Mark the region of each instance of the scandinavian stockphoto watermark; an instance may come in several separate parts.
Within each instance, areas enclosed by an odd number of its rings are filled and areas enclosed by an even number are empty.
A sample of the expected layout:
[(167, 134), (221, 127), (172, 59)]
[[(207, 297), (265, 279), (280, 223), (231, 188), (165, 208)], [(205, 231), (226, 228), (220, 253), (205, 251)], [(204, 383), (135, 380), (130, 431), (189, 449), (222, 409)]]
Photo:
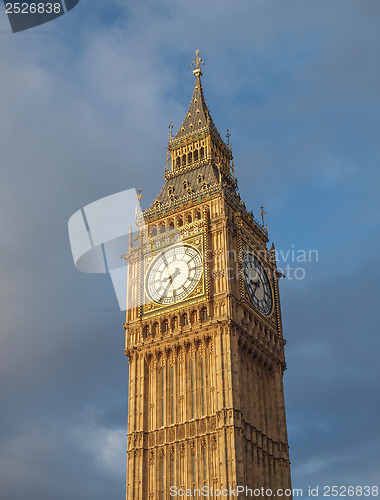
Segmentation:
[[(307, 265), (319, 262), (319, 252), (315, 249), (297, 249), (293, 243), (290, 248), (285, 250), (274, 250), (272, 254), (274, 262), (277, 264), (277, 277), (285, 277), (289, 280), (302, 280), (307, 277)], [(237, 279), (244, 274), (244, 270), (241, 264), (248, 249), (242, 248), (240, 251), (228, 250), (219, 253), (219, 257), (215, 258), (212, 251), (206, 253), (205, 259), (210, 267), (210, 272), (212, 279), (217, 279), (225, 275), (223, 271), (223, 267), (227, 261), (226, 275), (232, 280)], [(263, 262), (268, 261), (268, 253), (267, 249), (255, 249), (255, 255)]]
[(297, 249), (293, 243), (290, 249), (275, 251), (275, 259), (277, 263), (278, 272), (283, 274), (288, 280), (303, 280), (306, 276), (306, 265), (319, 262), (319, 252), (315, 249)]
[[(159, 242), (153, 242), (149, 225), (145, 223), (140, 206), (141, 196), (141, 189), (137, 195), (136, 189), (128, 189), (100, 199), (82, 208), (72, 215), (68, 222), (68, 228), (71, 250), (75, 266), (80, 272), (102, 274), (109, 274), (115, 291), (120, 310), (127, 310), (127, 296), (134, 294), (136, 298), (131, 307), (142, 306), (148, 299), (142, 292), (144, 285), (143, 281), (132, 279), (128, 281), (128, 266), (126, 257), (129, 251), (133, 248), (136, 255), (142, 255), (143, 251), (155, 251), (157, 256), (163, 255), (163, 262), (170, 259), (174, 248), (178, 256), (185, 248), (180, 231), (176, 228), (169, 226), (165, 228), (165, 233), (160, 235)], [(175, 284), (184, 278), (183, 274), (175, 270), (179, 265), (169, 264), (167, 272), (163, 279), (166, 279), (161, 296), (163, 300), (170, 295)]]
[[(129, 189), (106, 197), (91, 203), (75, 213), (70, 219), (68, 225), (71, 248), (75, 266), (80, 271), (88, 273), (106, 273), (110, 275), (119, 305), (120, 310), (126, 310), (128, 292), (136, 297), (132, 307), (143, 305), (152, 299), (144, 291), (144, 276), (139, 280), (133, 279), (128, 282), (127, 264), (127, 253), (134, 247), (134, 254), (141, 257), (149, 251), (155, 256), (152, 278), (155, 288), (151, 290), (150, 296), (162, 304), (173, 303), (188, 295), (202, 277), (202, 261), (207, 265), (211, 280), (217, 280), (225, 277), (229, 280), (244, 279), (244, 261), (247, 249), (243, 248), (238, 252), (232, 249), (205, 250), (204, 255), (199, 254), (183, 239), (190, 235), (187, 230), (182, 230), (171, 225), (157, 225), (146, 223), (140, 204), (142, 196), (141, 190)], [(254, 253), (262, 262), (277, 262), (277, 279), (283, 275), (290, 280), (302, 280), (306, 278), (306, 265), (320, 261), (318, 251), (297, 249), (294, 244), (287, 250), (268, 250), (264, 248), (255, 248)], [(256, 271), (252, 271), (252, 281), (259, 292), (265, 288)]]

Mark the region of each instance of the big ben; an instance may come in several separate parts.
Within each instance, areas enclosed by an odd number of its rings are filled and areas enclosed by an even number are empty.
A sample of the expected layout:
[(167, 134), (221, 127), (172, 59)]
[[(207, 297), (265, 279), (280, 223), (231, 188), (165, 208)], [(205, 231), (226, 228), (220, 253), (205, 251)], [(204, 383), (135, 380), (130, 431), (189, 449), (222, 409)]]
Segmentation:
[(163, 187), (151, 206), (140, 214), (138, 235), (130, 238), (128, 254), (128, 293), (126, 323), (126, 354), (129, 360), (127, 500), (163, 500), (184, 496), (190, 491), (193, 498), (214, 498), (216, 491), (227, 492), (230, 499), (238, 491), (240, 498), (252, 498), (251, 491), (260, 489), (264, 494), (254, 496), (275, 498), (278, 489), (290, 488), (290, 469), (283, 386), (285, 364), (278, 282), (274, 245), (268, 249), (268, 232), (263, 223), (259, 223), (240, 198), (229, 137), (224, 141), (216, 128), (205, 100), (201, 80), (203, 63), (197, 50), (194, 66), (195, 86), (189, 109), (176, 135), (170, 133)]

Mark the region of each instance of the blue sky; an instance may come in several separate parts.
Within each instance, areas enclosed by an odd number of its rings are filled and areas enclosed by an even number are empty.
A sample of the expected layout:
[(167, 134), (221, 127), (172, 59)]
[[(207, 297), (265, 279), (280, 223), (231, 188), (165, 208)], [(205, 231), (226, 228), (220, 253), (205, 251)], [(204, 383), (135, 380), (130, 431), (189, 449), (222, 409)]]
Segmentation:
[(71, 500), (123, 498), (125, 491), (127, 395), (128, 369), (124, 353), (122, 321), (108, 277), (77, 273), (72, 262), (67, 232), (67, 219), (82, 206), (123, 189), (142, 187), (146, 208), (162, 186), (169, 119), (178, 128), (189, 106), (193, 87), (191, 64), (196, 48), (205, 62), (203, 85), (212, 116), (222, 136), (230, 130), (241, 197), (257, 217), (260, 205), (265, 206), (270, 238), (283, 253), (290, 249), (318, 250), (319, 260), (305, 265), (306, 278), (281, 280), (282, 308), (288, 367), (285, 382), (293, 487), (380, 483), (379, 418), (379, 222), (380, 8), (379, 0), (308, 0), (256, 0), (195, 2), (81, 0), (77, 7), (59, 19), (28, 32), (12, 34), (3, 7), (0, 13), (0, 88), (3, 102), (0, 123), (1, 332), (0, 343), (0, 497), (6, 499)]

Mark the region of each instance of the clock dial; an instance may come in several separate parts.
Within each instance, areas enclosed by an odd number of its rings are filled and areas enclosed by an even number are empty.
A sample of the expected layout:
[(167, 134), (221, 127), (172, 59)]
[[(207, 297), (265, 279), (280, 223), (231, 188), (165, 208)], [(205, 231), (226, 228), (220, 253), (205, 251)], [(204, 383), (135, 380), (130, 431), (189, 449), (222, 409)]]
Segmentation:
[(170, 305), (184, 300), (196, 287), (200, 280), (203, 269), (202, 259), (200, 253), (193, 247), (186, 245), (180, 245), (171, 248), (160, 253), (151, 265), (147, 273), (146, 284), (146, 290), (151, 300), (162, 305)]
[(261, 262), (254, 254), (249, 252), (244, 255), (243, 262), (244, 279), (249, 296), (251, 300), (260, 313), (267, 316), (271, 313), (273, 304), (271, 287), (269, 281), (268, 276)]

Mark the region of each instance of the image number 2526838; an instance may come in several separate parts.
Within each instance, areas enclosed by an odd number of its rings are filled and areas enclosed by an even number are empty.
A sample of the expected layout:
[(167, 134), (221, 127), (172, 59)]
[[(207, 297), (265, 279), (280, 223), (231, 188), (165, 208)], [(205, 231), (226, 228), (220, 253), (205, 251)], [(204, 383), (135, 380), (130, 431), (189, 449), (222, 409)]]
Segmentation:
[(30, 1), (30, 0), (21, 2), (17, 1), (9, 1), (4, 0), (5, 7), (5, 11), (9, 19), (12, 31), (14, 33), (33, 28), (58, 18), (60, 17), (75, 7), (79, 2), (79, 0)]

